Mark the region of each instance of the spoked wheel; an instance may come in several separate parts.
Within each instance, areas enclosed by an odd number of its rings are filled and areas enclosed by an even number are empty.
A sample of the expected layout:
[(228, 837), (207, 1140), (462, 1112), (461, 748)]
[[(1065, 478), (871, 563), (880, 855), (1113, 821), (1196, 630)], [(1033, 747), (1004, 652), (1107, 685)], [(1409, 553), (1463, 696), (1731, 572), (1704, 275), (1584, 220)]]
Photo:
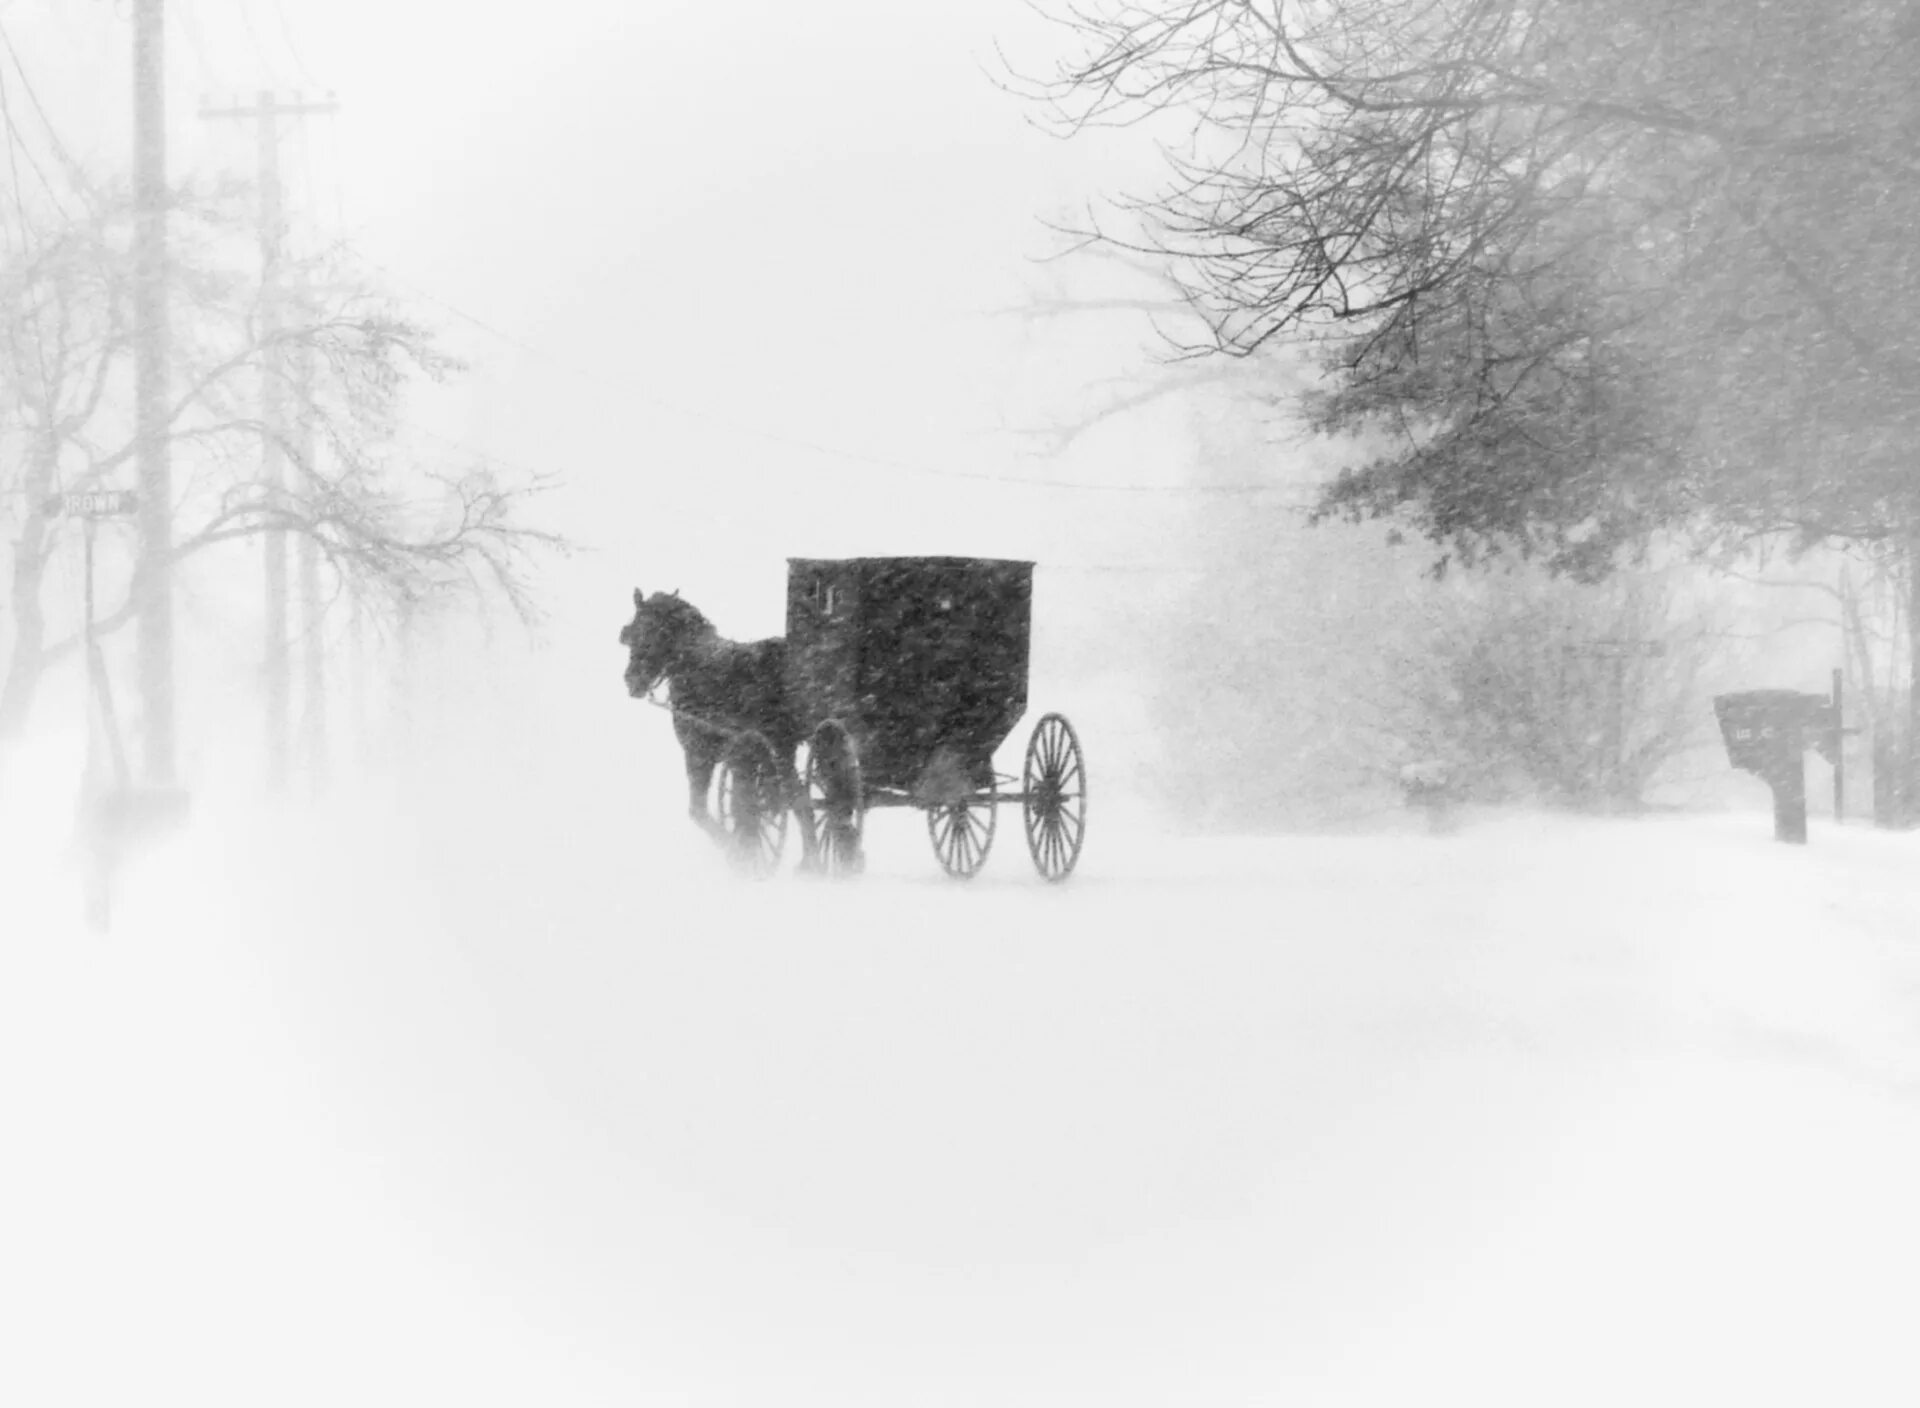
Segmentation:
[(1072, 727), (1062, 715), (1049, 713), (1037, 723), (1027, 750), (1023, 778), (1025, 831), (1030, 852), (1040, 874), (1050, 882), (1064, 880), (1076, 865), (1083, 839), (1086, 804), (1086, 778), (1082, 751)]
[(815, 845), (814, 864), (824, 874), (837, 877), (858, 873), (864, 867), (861, 837), (864, 797), (857, 750), (850, 734), (838, 721), (828, 720), (817, 728), (808, 743), (805, 782)]
[(714, 808), (732, 859), (741, 871), (757, 878), (770, 875), (778, 866), (784, 847), (787, 828), (787, 810), (781, 770), (769, 744), (759, 734), (746, 734), (731, 742), (716, 771)]
[(985, 862), (995, 836), (997, 784), (989, 773), (985, 786), (966, 795), (929, 806), (927, 810), (928, 830), (936, 856), (948, 875), (961, 879), (971, 879)]

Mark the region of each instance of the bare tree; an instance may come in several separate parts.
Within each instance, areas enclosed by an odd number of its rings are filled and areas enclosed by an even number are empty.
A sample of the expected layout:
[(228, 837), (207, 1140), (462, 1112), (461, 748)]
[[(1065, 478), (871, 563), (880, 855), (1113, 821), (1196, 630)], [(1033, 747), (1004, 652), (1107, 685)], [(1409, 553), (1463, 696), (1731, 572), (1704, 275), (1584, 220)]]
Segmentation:
[[(316, 543), (339, 591), (352, 592), (388, 615), (427, 598), (500, 598), (525, 619), (535, 613), (531, 569), (538, 553), (566, 550), (565, 540), (526, 521), (526, 509), (548, 481), (507, 474), (484, 462), (434, 468), (409, 456), (401, 440), (408, 385), (459, 371), (426, 328), (406, 317), (335, 249), (293, 274), (317, 293), (298, 316), (265, 334), (231, 193), (215, 191), (179, 201), (175, 223), (175, 397), (168, 416), (178, 481), (172, 552), (162, 565), (143, 558), (121, 600), (109, 605), (97, 628), (109, 632), (131, 619), (152, 575), (227, 544), (279, 529)], [(0, 742), (23, 728), (44, 670), (77, 649), (77, 635), (50, 633), (47, 597), (49, 567), (72, 543), (74, 529), (48, 503), (56, 491), (111, 487), (131, 465), (129, 204), (107, 200), (45, 230), (27, 256), (0, 271), (0, 433), (11, 444), (0, 468), (0, 509), (10, 521), (9, 626), (0, 691)], [(270, 486), (259, 473), (259, 445), (276, 438), (292, 469), (284, 484)], [(282, 378), (286, 423), (267, 425), (259, 413), (261, 381)], [(310, 357), (311, 376), (294, 376), (295, 355)], [(302, 419), (314, 434), (294, 433)]]

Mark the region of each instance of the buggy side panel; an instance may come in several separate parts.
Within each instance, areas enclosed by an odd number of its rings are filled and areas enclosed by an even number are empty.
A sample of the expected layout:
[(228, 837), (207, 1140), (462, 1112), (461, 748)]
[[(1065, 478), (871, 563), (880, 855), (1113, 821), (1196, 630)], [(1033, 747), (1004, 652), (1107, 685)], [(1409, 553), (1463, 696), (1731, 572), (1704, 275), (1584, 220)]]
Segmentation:
[(990, 769), (992, 754), (1026, 712), (1029, 657), (1032, 563), (1012, 560), (941, 557), (790, 561), (787, 630), (790, 684), (810, 727), (825, 717), (840, 717), (854, 728), (869, 785), (908, 789), (938, 755), (980, 774)]

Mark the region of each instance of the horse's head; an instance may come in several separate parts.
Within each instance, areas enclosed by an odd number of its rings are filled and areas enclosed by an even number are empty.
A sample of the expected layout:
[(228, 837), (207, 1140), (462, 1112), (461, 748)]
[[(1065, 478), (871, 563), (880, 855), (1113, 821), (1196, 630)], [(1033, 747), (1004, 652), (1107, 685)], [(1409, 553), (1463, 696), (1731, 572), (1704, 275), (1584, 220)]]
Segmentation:
[(635, 616), (621, 631), (618, 639), (630, 652), (624, 678), (631, 697), (644, 697), (685, 661), (688, 649), (703, 631), (711, 631), (711, 627), (697, 610), (674, 594), (655, 593), (649, 598), (637, 587), (634, 592)]

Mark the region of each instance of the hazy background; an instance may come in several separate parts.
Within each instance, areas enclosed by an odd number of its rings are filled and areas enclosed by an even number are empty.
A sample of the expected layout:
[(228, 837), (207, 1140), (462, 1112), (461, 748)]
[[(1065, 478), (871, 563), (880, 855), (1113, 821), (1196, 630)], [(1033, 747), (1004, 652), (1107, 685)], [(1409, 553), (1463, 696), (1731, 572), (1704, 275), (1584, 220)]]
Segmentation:
[[(533, 514), (585, 550), (542, 566), (547, 620), (534, 643), (510, 621), (490, 640), (451, 626), (413, 686), (415, 710), (441, 710), (403, 750), (418, 758), (433, 735), (486, 723), (513, 699), (581, 745), (646, 721), (617, 692), (617, 631), (633, 587), (680, 589), (737, 639), (780, 631), (786, 557), (886, 553), (1004, 554), (1038, 561), (1032, 702), (1067, 709), (1101, 745), (1102, 777), (1166, 804), (1181, 822), (1232, 827), (1375, 814), (1399, 742), (1359, 732), (1354, 701), (1393, 693), (1389, 646), (1431, 599), (1421, 549), (1387, 550), (1381, 527), (1304, 529), (1308, 490), (1356, 452), (1304, 439), (1283, 415), (1249, 410), (1261, 372), (1090, 418), (1150, 382), (1167, 347), (1138, 310), (1061, 312), (1060, 301), (1164, 292), (1096, 262), (1047, 262), (1063, 245), (1046, 222), (1080, 222), (1107, 197), (1161, 180), (1155, 130), (1088, 131), (1069, 143), (1034, 127), (1035, 108), (995, 84), (1009, 69), (1045, 73), (1063, 36), (1024, 4), (988, 2), (902, 15), (881, 4), (757, 8), (556, 3), (538, 15), (443, 5), (184, 0), (169, 9), (169, 141), (176, 180), (252, 179), (254, 127), (197, 115), (264, 91), (336, 94), (339, 112), (284, 124), (281, 146), (292, 242), (307, 249), (345, 240), (408, 313), (430, 324), (472, 369), (448, 385), (416, 387), (403, 440), (425, 464), (484, 458), (563, 481)], [(220, 587), (182, 588), (182, 758), (191, 784), (249, 771), (259, 730), (252, 545), (227, 553)], [(126, 169), (130, 27), (122, 7), (16, 1), (1, 13), (69, 150), (96, 173)], [(1719, 687), (1772, 684), (1821, 690), (1839, 642), (1802, 634), (1768, 641), (1768, 665), (1725, 664)], [(398, 703), (392, 650), (355, 665), (373, 735)], [(1759, 636), (1778, 619), (1832, 618), (1829, 603), (1773, 594), (1725, 628)], [(1725, 781), (1701, 695), (1702, 758), (1681, 770), (1694, 801)], [(37, 722), (60, 718), (57, 680)], [(390, 758), (398, 744), (378, 736), (362, 751)]]
[[(1021, 303), (1031, 256), (1052, 248), (1036, 217), (1089, 195), (1102, 173), (1028, 125), (1022, 107), (987, 81), (996, 39), (1036, 33), (1022, 6), (970, 6), (904, 21), (891, 6), (729, 8), (563, 4), (529, 17), (487, 7), (203, 2), (172, 7), (168, 72), (173, 175), (252, 175), (252, 126), (199, 120), (199, 105), (251, 100), (256, 89), (336, 91), (340, 112), (287, 125), (282, 158), (296, 239), (350, 239), (394, 294), (474, 366), (461, 386), (420, 399), (417, 434), (426, 452), (472, 447), (500, 461), (566, 477), (542, 517), (594, 551), (547, 583), (562, 671), (599, 656), (604, 680), (618, 677), (610, 630), (632, 585), (679, 586), (739, 637), (781, 629), (785, 555), (934, 551), (1039, 556), (1058, 574), (1146, 556), (1167, 501), (1148, 495), (1038, 490), (1007, 479), (1177, 483), (1183, 466), (1165, 437), (1115, 437), (1097, 458), (1034, 465), (1009, 424), (1036, 424), (1064, 387), (1128, 367), (1131, 354), (1085, 334), (1036, 338), (1020, 320), (990, 315)], [(76, 155), (99, 170), (125, 166), (128, 21), (111, 6), (11, 5), (6, 17)], [(1085, 597), (1084, 572), (1044, 590)]]

